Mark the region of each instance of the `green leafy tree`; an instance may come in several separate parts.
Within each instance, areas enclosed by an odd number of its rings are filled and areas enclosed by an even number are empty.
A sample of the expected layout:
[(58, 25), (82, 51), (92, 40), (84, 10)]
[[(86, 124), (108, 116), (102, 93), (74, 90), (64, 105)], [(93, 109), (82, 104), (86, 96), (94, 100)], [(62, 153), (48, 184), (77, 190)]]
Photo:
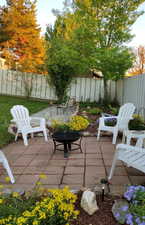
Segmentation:
[(56, 26), (53, 28), (50, 26), (47, 27), (47, 31), (45, 35), (46, 39), (47, 47), (47, 54), (46, 52), (47, 57), (46, 62), (48, 71), (49, 81), (55, 87), (55, 91), (59, 101), (61, 102), (65, 101), (65, 100), (67, 96), (67, 91), (74, 77), (79, 74), (83, 73), (86, 68), (84, 59), (80, 57), (80, 55), (78, 51), (74, 48), (71, 40), (68, 40), (64, 38), (62, 32), (61, 34), (57, 26), (60, 18), (56, 21)]
[(0, 20), (1, 24), (0, 29), (0, 44), (3, 55), (6, 59), (6, 61), (10, 69), (17, 69), (21, 71), (30, 72), (39, 72), (43, 71), (43, 67), (45, 54), (44, 41), (40, 36), (40, 29), (36, 22), (36, 1), (24, 0), (7, 0), (7, 6), (1, 8), (0, 13)]
[[(49, 49), (48, 54), (51, 59), (59, 56), (58, 64), (59, 63), (64, 61), (61, 58), (66, 49), (74, 54), (65, 54), (65, 62), (71, 61), (70, 65), (75, 66), (75, 70), (79, 75), (83, 72), (89, 71), (89, 69), (94, 69), (99, 70), (103, 73), (104, 89), (104, 98), (106, 101), (109, 99), (108, 90), (108, 80), (117, 80), (123, 77), (127, 69), (131, 67), (133, 58), (130, 49), (123, 48), (124, 44), (131, 40), (132, 36), (130, 33), (131, 26), (142, 13), (142, 12), (137, 11), (139, 5), (145, 1), (141, 0), (95, 0), (73, 0), (70, 5), (70, 1), (66, 1), (65, 7), (62, 13), (56, 12), (57, 19), (55, 24), (54, 31), (51, 35), (53, 34), (53, 41), (56, 37), (57, 41), (64, 40), (63, 44), (60, 45), (59, 54), (56, 47), (58, 43), (54, 44), (51, 39), (49, 42)], [(82, 66), (75, 65), (77, 58), (78, 60), (78, 64)], [(53, 54), (50, 54), (52, 48)], [(50, 57), (50, 56), (55, 55), (55, 57)]]
[[(108, 94), (107, 81), (110, 80), (116, 80), (121, 78), (124, 76), (123, 72), (131, 66), (131, 62), (132, 56), (129, 49), (122, 52), (122, 46), (131, 40), (133, 36), (130, 33), (131, 26), (136, 20), (143, 12), (137, 11), (139, 5), (145, 1), (141, 0), (104, 0), (74, 0), (72, 8), (73, 8), (74, 18), (78, 23), (77, 28), (73, 30), (74, 43), (76, 47), (81, 53), (83, 57), (87, 58), (88, 64), (90, 67), (99, 70), (103, 73), (104, 87), (104, 98), (107, 98)], [(124, 55), (127, 54), (129, 58), (128, 67), (127, 65), (121, 69), (122, 61), (124, 61)], [(115, 57), (119, 52), (121, 58), (114, 62)], [(99, 58), (102, 58), (104, 62), (103, 66)], [(108, 66), (106, 59), (112, 66)], [(112, 67), (115, 67), (114, 71), (113, 72)], [(107, 57), (111, 54), (111, 58)], [(120, 48), (117, 53), (117, 48)], [(118, 72), (116, 71), (118, 67)]]
[[(116, 81), (124, 77), (125, 71), (132, 66), (132, 63), (134, 58), (133, 54), (129, 52), (127, 48), (123, 47), (121, 48), (117, 48), (117, 47), (115, 48), (101, 48), (97, 50), (95, 56), (94, 55), (95, 60), (95, 64), (97, 69), (103, 73), (104, 85), (105, 92), (104, 95), (104, 101), (107, 102), (109, 101), (109, 93), (107, 83), (108, 80), (112, 80)], [(116, 97), (117, 95), (117, 89), (116, 91)]]

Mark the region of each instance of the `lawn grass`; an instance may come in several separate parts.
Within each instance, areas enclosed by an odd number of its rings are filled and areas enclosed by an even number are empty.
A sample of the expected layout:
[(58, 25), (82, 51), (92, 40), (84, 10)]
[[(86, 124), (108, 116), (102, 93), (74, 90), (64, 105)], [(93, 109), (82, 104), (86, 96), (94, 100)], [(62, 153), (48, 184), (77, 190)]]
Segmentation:
[(0, 147), (1, 147), (9, 143), (13, 140), (14, 140), (14, 136), (8, 133), (8, 127), (12, 118), (11, 114), (10, 113), (10, 109), (15, 105), (23, 105), (29, 109), (30, 114), (35, 113), (43, 109), (48, 107), (48, 102), (46, 102), (30, 100), (22, 98), (15, 97), (9, 96), (0, 96)]

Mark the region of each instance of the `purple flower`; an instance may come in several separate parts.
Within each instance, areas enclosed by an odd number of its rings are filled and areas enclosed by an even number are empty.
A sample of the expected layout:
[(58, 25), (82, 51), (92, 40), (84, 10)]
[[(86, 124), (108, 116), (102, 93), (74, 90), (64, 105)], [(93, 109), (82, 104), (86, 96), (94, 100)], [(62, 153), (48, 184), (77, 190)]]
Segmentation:
[(120, 217), (120, 213), (118, 212), (117, 212), (113, 215), (117, 218)]
[(135, 220), (135, 222), (139, 225), (140, 223), (141, 222), (139, 217), (138, 216)]
[(142, 222), (137, 225), (145, 225), (145, 222)]
[(126, 205), (122, 207), (121, 208), (122, 211), (127, 211), (128, 210), (128, 206)]
[(133, 222), (133, 218), (132, 214), (126, 214), (126, 223), (130, 225), (134, 225)]
[(136, 191), (136, 186), (132, 186), (132, 185), (128, 187), (126, 192), (124, 193), (124, 197), (129, 201), (132, 199)]
[(145, 191), (145, 187), (141, 185), (137, 185), (139, 186), (136, 186), (136, 190), (138, 190)]
[(132, 190), (130, 190), (124, 193), (124, 197), (129, 201), (130, 201), (134, 193)]

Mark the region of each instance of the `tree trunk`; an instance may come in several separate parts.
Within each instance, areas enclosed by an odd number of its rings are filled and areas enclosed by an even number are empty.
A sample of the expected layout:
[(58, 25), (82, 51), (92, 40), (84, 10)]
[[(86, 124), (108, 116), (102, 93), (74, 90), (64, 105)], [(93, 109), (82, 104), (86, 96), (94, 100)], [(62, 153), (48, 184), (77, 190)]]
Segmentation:
[(108, 83), (106, 79), (103, 80), (104, 86), (104, 103), (109, 103), (109, 99), (108, 88)]

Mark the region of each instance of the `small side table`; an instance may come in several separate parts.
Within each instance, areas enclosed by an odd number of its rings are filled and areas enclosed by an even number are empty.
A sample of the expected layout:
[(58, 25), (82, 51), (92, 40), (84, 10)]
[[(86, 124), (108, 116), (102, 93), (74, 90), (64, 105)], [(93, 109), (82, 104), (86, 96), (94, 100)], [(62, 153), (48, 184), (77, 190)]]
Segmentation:
[(137, 139), (136, 146), (139, 147), (143, 147), (143, 141), (145, 138), (145, 130), (127, 130), (129, 131), (125, 131), (125, 133), (124, 133), (126, 137), (127, 141), (126, 139), (126, 142), (129, 146), (132, 138), (136, 138)]

